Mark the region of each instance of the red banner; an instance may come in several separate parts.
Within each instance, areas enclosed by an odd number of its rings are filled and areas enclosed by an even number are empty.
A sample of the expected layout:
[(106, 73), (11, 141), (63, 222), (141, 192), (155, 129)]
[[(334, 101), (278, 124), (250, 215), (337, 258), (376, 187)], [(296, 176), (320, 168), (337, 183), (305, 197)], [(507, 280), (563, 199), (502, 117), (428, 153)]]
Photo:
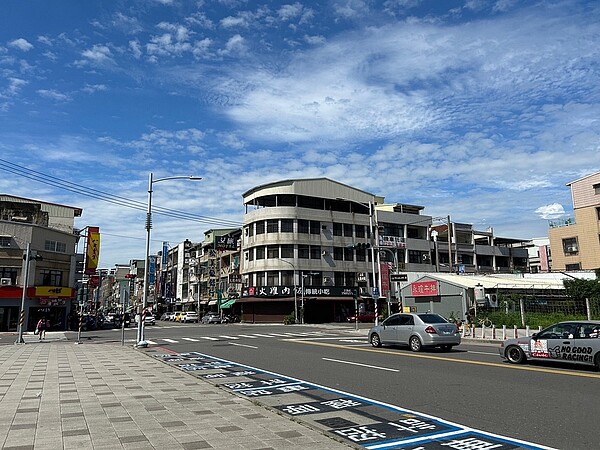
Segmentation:
[(389, 267), (388, 263), (381, 263), (380, 265), (381, 281), (381, 295), (387, 298), (387, 294), (390, 289), (389, 278)]
[(422, 282), (417, 282), (411, 283), (411, 288), (412, 296), (414, 297), (431, 296), (435, 296), (439, 295), (438, 285), (438, 281), (424, 281)]

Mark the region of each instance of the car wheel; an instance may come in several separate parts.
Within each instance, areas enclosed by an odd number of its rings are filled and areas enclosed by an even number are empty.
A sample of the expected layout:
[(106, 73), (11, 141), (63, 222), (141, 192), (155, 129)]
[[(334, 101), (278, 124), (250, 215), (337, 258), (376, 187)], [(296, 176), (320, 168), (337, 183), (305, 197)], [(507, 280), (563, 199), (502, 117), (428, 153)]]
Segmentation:
[(418, 336), (412, 336), (409, 341), (409, 344), (410, 348), (413, 352), (417, 352), (421, 351), (422, 347), (422, 344)]
[(526, 358), (524, 351), (518, 346), (514, 345), (510, 345), (505, 351), (506, 358), (510, 363), (517, 364), (521, 364), (525, 362)]
[(452, 346), (447, 344), (446, 345), (442, 345), (441, 347), (442, 351), (443, 351), (447, 352), (451, 350)]
[(374, 347), (381, 347), (381, 342), (380, 338), (378, 334), (375, 333), (371, 336), (370, 341), (371, 345)]

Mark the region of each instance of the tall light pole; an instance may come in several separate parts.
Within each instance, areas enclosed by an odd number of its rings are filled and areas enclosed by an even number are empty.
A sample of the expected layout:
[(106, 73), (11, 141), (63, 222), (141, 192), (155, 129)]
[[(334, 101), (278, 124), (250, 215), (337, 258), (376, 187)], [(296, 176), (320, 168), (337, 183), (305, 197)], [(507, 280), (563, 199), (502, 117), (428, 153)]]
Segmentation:
[(147, 297), (149, 288), (148, 284), (149, 278), (150, 241), (151, 230), (152, 226), (152, 188), (153, 184), (163, 181), (180, 179), (195, 180), (201, 180), (201, 177), (193, 176), (173, 176), (155, 179), (153, 179), (153, 173), (150, 171), (148, 182), (148, 198), (147, 205), (146, 228), (145, 266), (144, 269), (143, 292), (142, 301), (142, 308), (139, 312), (137, 346), (145, 347), (149, 344), (145, 341), (144, 330), (145, 321), (142, 313), (144, 312), (147, 306)]
[[(297, 271), (295, 265), (289, 261), (279, 258), (279, 260), (292, 266), (293, 270), (294, 286), (294, 312), (295, 324), (299, 323), (298, 315), (297, 298)], [(303, 287), (302, 290), (303, 292)]]
[(30, 259), (30, 244), (28, 241), (26, 247), (26, 252), (24, 256), (24, 266), (23, 285), (22, 292), (21, 307), (19, 316), (18, 329), (18, 336), (15, 344), (20, 344), (24, 343), (23, 335), (23, 331), (25, 312), (25, 303), (27, 286), (28, 286)]

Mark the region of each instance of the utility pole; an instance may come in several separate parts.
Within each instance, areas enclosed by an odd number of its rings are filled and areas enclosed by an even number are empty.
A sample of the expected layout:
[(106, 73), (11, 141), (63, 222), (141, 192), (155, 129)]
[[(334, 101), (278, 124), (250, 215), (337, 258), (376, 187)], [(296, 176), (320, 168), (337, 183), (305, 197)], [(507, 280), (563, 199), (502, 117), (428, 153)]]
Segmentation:
[(450, 215), (447, 216), (448, 237), (448, 245), (449, 265), (449, 272), (451, 273), (453, 272), (452, 251), (452, 228), (451, 224)]

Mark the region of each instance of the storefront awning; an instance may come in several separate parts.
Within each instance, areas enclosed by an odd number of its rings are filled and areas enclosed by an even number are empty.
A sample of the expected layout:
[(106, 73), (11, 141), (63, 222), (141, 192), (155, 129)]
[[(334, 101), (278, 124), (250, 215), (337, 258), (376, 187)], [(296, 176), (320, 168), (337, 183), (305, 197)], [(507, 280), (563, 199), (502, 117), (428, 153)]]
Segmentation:
[(221, 308), (224, 309), (230, 308), (236, 301), (238, 299), (230, 299), (221, 304)]

